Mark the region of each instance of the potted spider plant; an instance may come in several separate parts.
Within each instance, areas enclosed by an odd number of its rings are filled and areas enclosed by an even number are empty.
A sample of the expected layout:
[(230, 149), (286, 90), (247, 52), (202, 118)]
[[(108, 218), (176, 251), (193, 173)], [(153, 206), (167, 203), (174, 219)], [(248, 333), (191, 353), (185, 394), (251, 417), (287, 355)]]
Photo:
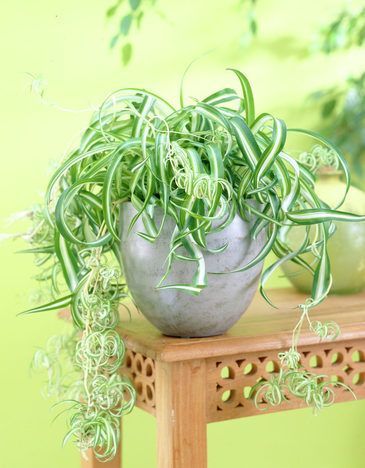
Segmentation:
[[(288, 132), (301, 132), (335, 150), (346, 180), (343, 200), (349, 188), (349, 172), (341, 153), (322, 137), (309, 131), (288, 129), (283, 121), (267, 113), (256, 115), (251, 87), (246, 77), (233, 69), (240, 85), (241, 93), (227, 87), (200, 101), (185, 106), (181, 92), (180, 107), (176, 109), (161, 97), (141, 89), (123, 89), (108, 97), (94, 116), (81, 138), (79, 146), (63, 161), (51, 178), (46, 192), (44, 207), (32, 211), (33, 227), (27, 236), (42, 271), (40, 278), (48, 284), (54, 299), (46, 304), (26, 311), (30, 314), (69, 307), (76, 332), (69, 337), (51, 341), (44, 350), (37, 353), (34, 364), (44, 366), (51, 377), (52, 391), (73, 402), (70, 428), (65, 440), (74, 438), (81, 450), (92, 448), (100, 459), (106, 460), (114, 457), (119, 437), (119, 418), (134, 406), (135, 392), (131, 384), (117, 373), (124, 357), (124, 346), (116, 330), (119, 305), (129, 294), (145, 316), (164, 333), (176, 336), (206, 336), (223, 332), (237, 320), (249, 304), (261, 278), (260, 292), (270, 302), (264, 290), (268, 277), (287, 260), (293, 262), (313, 273), (312, 293), (305, 303), (300, 305), (301, 313), (291, 349), (280, 357), (284, 368), (273, 387), (262, 389), (273, 405), (279, 403), (272, 395), (281, 395), (284, 387), (311, 402), (299, 392), (311, 376), (300, 368), (300, 356), (297, 350), (298, 330), (309, 311), (326, 297), (331, 285), (330, 265), (327, 253), (327, 243), (333, 231), (333, 221), (361, 221), (365, 218), (326, 207), (314, 191), (315, 176), (307, 167), (288, 153), (285, 147)], [(65, 350), (76, 374), (75, 382), (54, 381), (53, 368)], [(303, 240), (293, 251), (280, 233), (288, 226), (303, 226)], [(317, 390), (315, 401), (328, 402), (329, 389), (315, 379), (310, 388)], [(337, 334), (334, 325), (314, 323), (312, 329), (322, 337)], [(314, 272), (302, 255), (315, 248), (320, 258)], [(270, 252), (275, 252), (278, 260), (261, 274), (263, 262)], [(309, 226), (315, 226), (317, 233), (314, 240), (309, 234)]]

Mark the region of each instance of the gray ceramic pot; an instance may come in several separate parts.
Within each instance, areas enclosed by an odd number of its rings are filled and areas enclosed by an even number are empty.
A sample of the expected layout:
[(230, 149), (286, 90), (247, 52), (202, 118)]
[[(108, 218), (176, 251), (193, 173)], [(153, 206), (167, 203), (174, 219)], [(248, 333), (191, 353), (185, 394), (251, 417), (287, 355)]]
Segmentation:
[[(165, 290), (157, 290), (156, 286), (163, 275), (166, 267), (165, 261), (169, 253), (169, 244), (175, 223), (171, 216), (167, 219), (162, 233), (155, 243), (151, 243), (138, 236), (137, 232), (145, 232), (141, 217), (128, 235), (128, 229), (131, 220), (136, 213), (131, 203), (124, 203), (121, 210), (121, 253), (126, 281), (137, 306), (147, 319), (163, 333), (170, 336), (187, 337), (201, 337), (222, 334), (238, 320), (250, 304), (256, 291), (262, 269), (262, 264), (257, 265), (245, 272), (219, 275), (208, 274), (208, 285), (197, 297), (175, 289)], [(236, 216), (232, 223), (223, 231), (208, 235), (207, 242), (209, 248), (217, 248), (228, 242), (228, 247), (224, 252), (216, 254), (204, 252), (207, 271), (227, 272), (244, 265), (258, 254), (266, 240), (264, 233), (255, 240), (251, 239), (249, 233), (251, 224)], [(196, 269), (195, 262), (175, 260), (165, 283), (189, 283)], [(162, 216), (161, 209), (155, 209), (156, 223), (158, 227)]]

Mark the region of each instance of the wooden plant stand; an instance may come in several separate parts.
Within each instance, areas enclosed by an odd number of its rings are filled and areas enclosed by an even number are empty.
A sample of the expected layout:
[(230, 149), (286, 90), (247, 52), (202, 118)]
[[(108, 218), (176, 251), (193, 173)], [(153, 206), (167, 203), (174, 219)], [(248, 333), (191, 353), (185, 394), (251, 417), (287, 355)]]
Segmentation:
[[(251, 388), (259, 379), (266, 379), (279, 368), (278, 353), (287, 350), (291, 343), (291, 333), (300, 313), (292, 308), (303, 301), (305, 297), (290, 289), (272, 290), (269, 295), (280, 310), (274, 309), (267, 305), (261, 297), (257, 296), (247, 312), (235, 326), (224, 335), (198, 339), (182, 339), (163, 336), (139, 314), (134, 314), (132, 320), (122, 322), (120, 332), (127, 346), (126, 360), (122, 372), (128, 375), (133, 382), (138, 394), (137, 406), (156, 417), (157, 424), (158, 468), (207, 468), (207, 423), (303, 407), (302, 401), (292, 398), (277, 408), (268, 407), (263, 401), (259, 410), (248, 397)], [(365, 293), (349, 296), (331, 296), (311, 314), (313, 319), (337, 321), (341, 328), (341, 336), (335, 341), (321, 341), (304, 326), (300, 343), (304, 367), (313, 371), (330, 376), (333, 380), (343, 382), (353, 389), (358, 399), (365, 398)], [(113, 461), (101, 464), (90, 456), (87, 462), (83, 461), (83, 468), (121, 468), (120, 456)], [(351, 393), (339, 387), (336, 391), (336, 402), (353, 400)]]

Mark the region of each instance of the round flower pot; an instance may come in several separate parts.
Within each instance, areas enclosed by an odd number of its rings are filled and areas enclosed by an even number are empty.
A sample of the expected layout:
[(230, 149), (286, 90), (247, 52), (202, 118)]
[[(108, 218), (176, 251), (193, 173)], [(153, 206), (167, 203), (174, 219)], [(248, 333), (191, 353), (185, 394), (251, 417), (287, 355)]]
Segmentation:
[[(365, 290), (365, 223), (349, 222), (336, 222), (336, 231), (328, 242), (328, 254), (330, 259), (333, 282), (330, 294), (352, 294)], [(345, 183), (340, 180), (339, 174), (330, 172), (321, 174), (316, 184), (316, 191), (322, 200), (332, 206), (337, 206), (346, 188)], [(286, 262), (282, 267), (285, 274), (292, 284), (301, 292), (310, 293), (312, 285), (313, 277), (310, 273), (291, 262)], [(346, 211), (357, 214), (362, 214), (365, 209), (365, 193), (354, 187), (350, 187), (346, 200), (340, 209)], [(292, 227), (289, 232), (287, 238), (288, 243), (294, 250), (300, 246), (304, 236), (302, 227)], [(301, 256), (306, 261), (315, 269), (318, 259), (311, 253), (306, 253)]]
[[(217, 253), (203, 252), (207, 272), (227, 272), (223, 274), (208, 274), (208, 285), (197, 297), (176, 289), (159, 290), (156, 287), (166, 270), (166, 260), (170, 250), (169, 244), (176, 223), (171, 216), (167, 218), (161, 234), (153, 244), (139, 236), (137, 232), (146, 232), (141, 216), (129, 233), (130, 222), (137, 212), (131, 203), (124, 203), (121, 208), (121, 253), (126, 281), (134, 301), (144, 316), (164, 334), (179, 337), (201, 337), (221, 334), (228, 330), (243, 314), (251, 302), (256, 291), (262, 269), (262, 262), (245, 272), (235, 273), (227, 273), (246, 264), (260, 252), (266, 240), (264, 232), (254, 241), (249, 234), (254, 220), (247, 222), (237, 215), (231, 224), (224, 230), (207, 235), (208, 249), (216, 249), (227, 243), (227, 247), (223, 252)], [(196, 270), (196, 262), (176, 259), (164, 284), (190, 283)], [(159, 227), (162, 217), (162, 210), (156, 207), (154, 217)]]

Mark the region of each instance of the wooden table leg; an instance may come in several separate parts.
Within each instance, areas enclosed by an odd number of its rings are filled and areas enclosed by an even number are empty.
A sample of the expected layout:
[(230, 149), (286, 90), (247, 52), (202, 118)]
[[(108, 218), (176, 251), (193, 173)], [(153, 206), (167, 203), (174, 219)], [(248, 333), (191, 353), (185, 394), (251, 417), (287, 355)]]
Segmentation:
[(156, 361), (156, 403), (158, 468), (207, 468), (207, 462), (206, 379), (206, 368), (204, 360), (192, 360), (186, 361), (169, 363)]
[[(87, 459), (81, 456), (81, 468), (122, 468), (121, 451), (121, 444), (120, 444), (116, 455), (114, 459), (110, 461), (106, 462), (101, 462), (94, 456), (93, 452), (90, 448), (87, 453)], [(121, 439), (122, 437), (122, 431), (121, 433)]]

